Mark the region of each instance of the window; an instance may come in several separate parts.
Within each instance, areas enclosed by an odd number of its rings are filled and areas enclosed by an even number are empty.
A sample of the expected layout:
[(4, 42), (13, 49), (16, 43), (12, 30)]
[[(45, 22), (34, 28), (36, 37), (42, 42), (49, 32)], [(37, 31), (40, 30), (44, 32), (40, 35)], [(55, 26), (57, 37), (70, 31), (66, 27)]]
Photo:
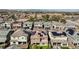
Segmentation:
[(23, 36), (19, 37), (20, 40), (24, 40), (25, 38), (25, 36)]
[(56, 45), (56, 43), (53, 43), (53, 45)]
[(53, 27), (54, 29), (54, 26)]
[(61, 45), (61, 43), (57, 43), (57, 45)]
[(18, 42), (18, 44), (21, 44), (23, 42)]
[(77, 43), (74, 43), (74, 45), (77, 45)]
[(38, 45), (39, 45), (39, 43), (35, 43)]
[(17, 28), (20, 28), (20, 26), (17, 26)]
[(0, 42), (0, 44), (3, 44), (3, 42)]
[(12, 42), (15, 44), (17, 42)]
[(5, 29), (7, 26), (7, 24), (5, 24)]
[(26, 27), (26, 29), (29, 29), (29, 27)]
[(23, 44), (26, 44), (26, 42), (23, 42)]
[(27, 24), (26, 25), (27, 27)]

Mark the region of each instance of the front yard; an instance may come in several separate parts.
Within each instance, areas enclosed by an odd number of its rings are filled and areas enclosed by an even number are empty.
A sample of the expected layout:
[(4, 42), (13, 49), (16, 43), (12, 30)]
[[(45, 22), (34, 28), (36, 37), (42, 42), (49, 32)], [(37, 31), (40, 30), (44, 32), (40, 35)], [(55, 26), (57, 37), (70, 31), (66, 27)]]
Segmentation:
[(34, 49), (47, 49), (51, 48), (51, 46), (47, 44), (46, 45), (42, 45), (34, 44), (29, 46), (31, 47), (29, 48)]

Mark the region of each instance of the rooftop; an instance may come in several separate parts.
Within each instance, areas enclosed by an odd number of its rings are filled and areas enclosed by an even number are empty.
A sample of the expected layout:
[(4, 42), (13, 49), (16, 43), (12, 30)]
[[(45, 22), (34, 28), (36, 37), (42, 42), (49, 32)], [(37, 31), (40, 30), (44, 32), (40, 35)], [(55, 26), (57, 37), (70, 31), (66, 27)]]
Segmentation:
[(48, 21), (50, 22), (44, 22), (44, 25), (50, 25), (51, 27), (52, 22)]
[(61, 33), (57, 32), (52, 32), (53, 36), (62, 36), (60, 35), (66, 36), (66, 33), (64, 32)]
[(0, 42), (4, 42), (8, 39), (6, 38), (10, 30), (0, 30)]
[(30, 34), (33, 35), (39, 35), (40, 37), (48, 35), (47, 34), (47, 32), (43, 31), (34, 31)]
[(19, 29), (15, 31), (12, 35), (13, 37), (20, 36), (28, 36), (27, 32), (26, 34), (25, 31), (23, 29)]
[(35, 24), (33, 25), (36, 25), (41, 24), (42, 26), (43, 22), (44, 21), (37, 21), (33, 23)]
[(59, 22), (53, 21), (52, 20), (52, 25), (60, 26), (64, 26), (64, 24)]
[(72, 37), (75, 39), (73, 40), (79, 41), (79, 33), (76, 32)]
[(0, 35), (5, 35), (6, 36), (9, 32), (11, 30), (4, 29), (2, 30), (0, 30)]
[(15, 21), (21, 22), (24, 22), (28, 20), (29, 19), (19, 19)]
[(76, 26), (72, 23), (68, 22), (64, 25), (67, 26)]
[(34, 22), (27, 21), (23, 23), (27, 24), (32, 24)]

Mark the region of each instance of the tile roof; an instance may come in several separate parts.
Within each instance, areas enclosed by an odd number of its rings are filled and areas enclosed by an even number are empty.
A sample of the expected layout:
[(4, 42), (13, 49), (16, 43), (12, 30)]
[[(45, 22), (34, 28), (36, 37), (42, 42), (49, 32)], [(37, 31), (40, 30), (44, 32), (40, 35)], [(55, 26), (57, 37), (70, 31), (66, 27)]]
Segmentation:
[(28, 33), (25, 33), (23, 29), (19, 29), (15, 31), (11, 36), (15, 37), (22, 36), (28, 36)]

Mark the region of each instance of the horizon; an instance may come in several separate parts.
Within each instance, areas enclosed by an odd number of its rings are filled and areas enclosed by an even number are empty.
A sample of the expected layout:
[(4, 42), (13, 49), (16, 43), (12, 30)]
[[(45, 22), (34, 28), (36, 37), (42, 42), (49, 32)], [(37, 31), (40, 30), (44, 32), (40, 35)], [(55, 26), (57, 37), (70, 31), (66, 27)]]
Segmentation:
[(79, 12), (79, 9), (0, 9), (0, 11), (6, 11), (4, 10), (11, 11), (25, 11), (30, 12), (28, 11), (35, 12)]

